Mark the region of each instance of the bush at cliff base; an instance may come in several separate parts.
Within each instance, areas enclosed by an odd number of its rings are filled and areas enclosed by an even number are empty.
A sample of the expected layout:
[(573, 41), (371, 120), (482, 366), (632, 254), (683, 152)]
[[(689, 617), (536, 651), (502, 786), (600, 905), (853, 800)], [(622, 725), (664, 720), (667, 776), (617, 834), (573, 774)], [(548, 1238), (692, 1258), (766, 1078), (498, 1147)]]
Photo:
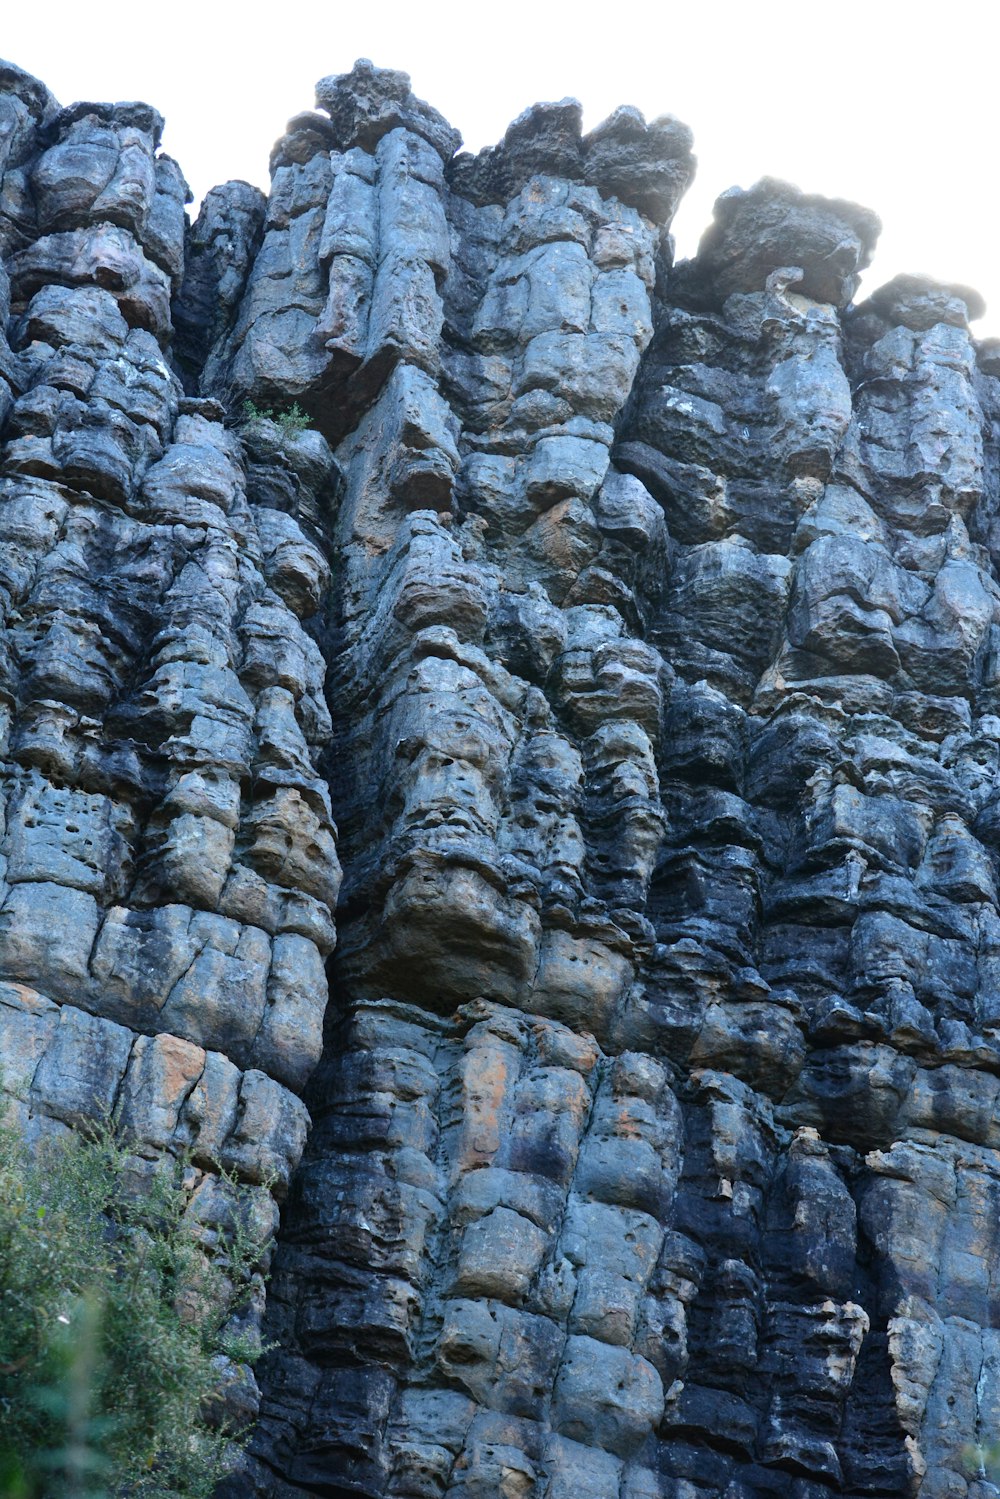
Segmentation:
[(129, 1158), (106, 1129), (88, 1141), (75, 1136), (51, 1141), (32, 1154), (14, 1130), (0, 1122), (0, 1495), (5, 1499), (115, 1499), (119, 1496), (209, 1496), (232, 1456), (235, 1434), (219, 1426), (219, 1326), (236, 1305), (232, 1286), (240, 1283), (242, 1243), (229, 1244), (225, 1271), (207, 1261), (186, 1221), (180, 1163), (164, 1164), (141, 1194), (129, 1180)]

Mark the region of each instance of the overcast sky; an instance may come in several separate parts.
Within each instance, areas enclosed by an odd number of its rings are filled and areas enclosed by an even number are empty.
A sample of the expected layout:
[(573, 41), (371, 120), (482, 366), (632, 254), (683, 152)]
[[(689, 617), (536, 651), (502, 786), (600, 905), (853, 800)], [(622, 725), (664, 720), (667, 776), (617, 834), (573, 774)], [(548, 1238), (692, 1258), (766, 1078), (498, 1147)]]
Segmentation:
[(700, 170), (675, 222), (679, 253), (693, 253), (717, 195), (732, 184), (748, 186), (763, 175), (784, 177), (811, 191), (851, 198), (877, 209), (885, 228), (863, 292), (905, 269), (977, 286), (989, 305), (976, 333), (1000, 335), (997, 58), (1000, 6), (963, 0), (927, 5), (917, 0), (842, 0), (836, 4), (717, 0), (553, 4), (543, 0), (509, 0), (488, 6), (437, 0), (358, 0), (256, 5), (169, 0), (96, 11), (78, 0), (0, 0), (0, 54), (41, 77), (60, 100), (144, 98), (167, 117), (164, 145), (181, 163), (196, 197), (227, 177), (242, 177), (266, 187), (268, 150), (290, 115), (313, 104), (313, 84), (322, 75), (347, 71), (358, 56), (410, 72), (415, 90), (460, 129), (470, 150), (495, 142), (515, 115), (533, 101), (573, 95), (583, 102), (585, 129), (594, 126), (621, 102), (638, 105), (649, 118), (672, 112), (693, 127)]

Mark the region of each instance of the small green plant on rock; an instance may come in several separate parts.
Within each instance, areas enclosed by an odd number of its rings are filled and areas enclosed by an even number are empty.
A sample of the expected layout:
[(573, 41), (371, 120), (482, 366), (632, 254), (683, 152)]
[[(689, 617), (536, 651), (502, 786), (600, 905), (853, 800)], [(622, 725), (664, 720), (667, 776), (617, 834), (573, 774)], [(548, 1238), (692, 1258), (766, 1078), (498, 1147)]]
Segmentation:
[(286, 434), (296, 435), (310, 429), (310, 417), (294, 402), (286, 411), (268, 408), (259, 408), (248, 398), (243, 404), (244, 419), (249, 422), (272, 421)]
[(129, 1173), (134, 1162), (106, 1128), (88, 1141), (77, 1136), (52, 1140), (33, 1153), (15, 1130), (0, 1121), (0, 1497), (12, 1499), (140, 1499), (211, 1495), (243, 1433), (226, 1430), (219, 1385), (229, 1347), (220, 1336), (223, 1324), (240, 1306), (242, 1291), (260, 1251), (239, 1224), (248, 1214), (246, 1189), (225, 1178), (234, 1203), (233, 1221), (217, 1260), (208, 1260), (185, 1211), (190, 1200), (182, 1184), (183, 1162), (163, 1162), (138, 1193)]
[(965, 1470), (965, 1476), (971, 1480), (978, 1479), (995, 1484), (1000, 1480), (1000, 1441), (990, 1444), (979, 1442), (965, 1445), (962, 1454)]

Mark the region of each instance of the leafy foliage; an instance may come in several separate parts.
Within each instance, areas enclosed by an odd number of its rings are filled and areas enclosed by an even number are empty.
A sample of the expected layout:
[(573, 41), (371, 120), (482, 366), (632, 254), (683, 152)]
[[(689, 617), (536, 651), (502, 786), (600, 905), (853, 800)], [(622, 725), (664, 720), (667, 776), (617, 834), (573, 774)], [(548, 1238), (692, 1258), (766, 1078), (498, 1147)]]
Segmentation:
[(243, 411), (245, 421), (256, 422), (267, 420), (273, 421), (284, 433), (292, 435), (298, 434), (309, 429), (311, 424), (309, 416), (295, 402), (286, 410), (259, 408), (250, 400), (244, 400)]
[(247, 1231), (246, 1190), (226, 1180), (234, 1206), (219, 1257), (209, 1262), (185, 1213), (189, 1198), (182, 1184), (184, 1163), (164, 1162), (137, 1192), (129, 1157), (106, 1128), (88, 1141), (75, 1136), (50, 1142), (34, 1155), (11, 1127), (0, 1123), (0, 1496), (4, 1499), (109, 1499), (113, 1496), (210, 1496), (240, 1433), (225, 1430), (219, 1388), (226, 1368), (219, 1328), (239, 1308), (241, 1291), (260, 1252)]

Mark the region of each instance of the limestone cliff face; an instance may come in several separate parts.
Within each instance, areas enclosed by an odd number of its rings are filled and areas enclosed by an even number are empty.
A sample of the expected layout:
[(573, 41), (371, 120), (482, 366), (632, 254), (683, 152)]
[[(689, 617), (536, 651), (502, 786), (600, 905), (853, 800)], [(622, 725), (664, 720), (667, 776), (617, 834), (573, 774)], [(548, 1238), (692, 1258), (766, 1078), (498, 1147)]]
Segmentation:
[[(573, 102), (535, 107), (476, 158), (399, 75), (363, 65), (318, 85), (318, 112), (297, 117), (275, 149), (270, 199), (240, 182), (217, 187), (185, 228), (185, 185), (145, 104), (59, 106), (15, 67), (0, 67), (0, 550), (4, 834), (0, 912), (0, 1057), (24, 1129), (59, 1130), (115, 1110), (140, 1162), (188, 1149), (193, 1211), (208, 1233), (225, 1209), (219, 1163), (258, 1185), (263, 1239), (284, 1210), (267, 1295), (259, 1422), (235, 1495), (433, 1499), (818, 1499), (832, 1495), (981, 1499), (998, 1493), (969, 1452), (1000, 1437), (1000, 522), (1000, 354), (970, 339), (973, 292), (906, 277), (853, 304), (879, 225), (869, 212), (769, 181), (723, 195), (696, 260), (673, 267), (668, 222), (695, 168), (685, 127), (623, 109), (585, 137)], [(261, 410), (300, 403), (313, 430), (242, 418), (247, 398)]]

